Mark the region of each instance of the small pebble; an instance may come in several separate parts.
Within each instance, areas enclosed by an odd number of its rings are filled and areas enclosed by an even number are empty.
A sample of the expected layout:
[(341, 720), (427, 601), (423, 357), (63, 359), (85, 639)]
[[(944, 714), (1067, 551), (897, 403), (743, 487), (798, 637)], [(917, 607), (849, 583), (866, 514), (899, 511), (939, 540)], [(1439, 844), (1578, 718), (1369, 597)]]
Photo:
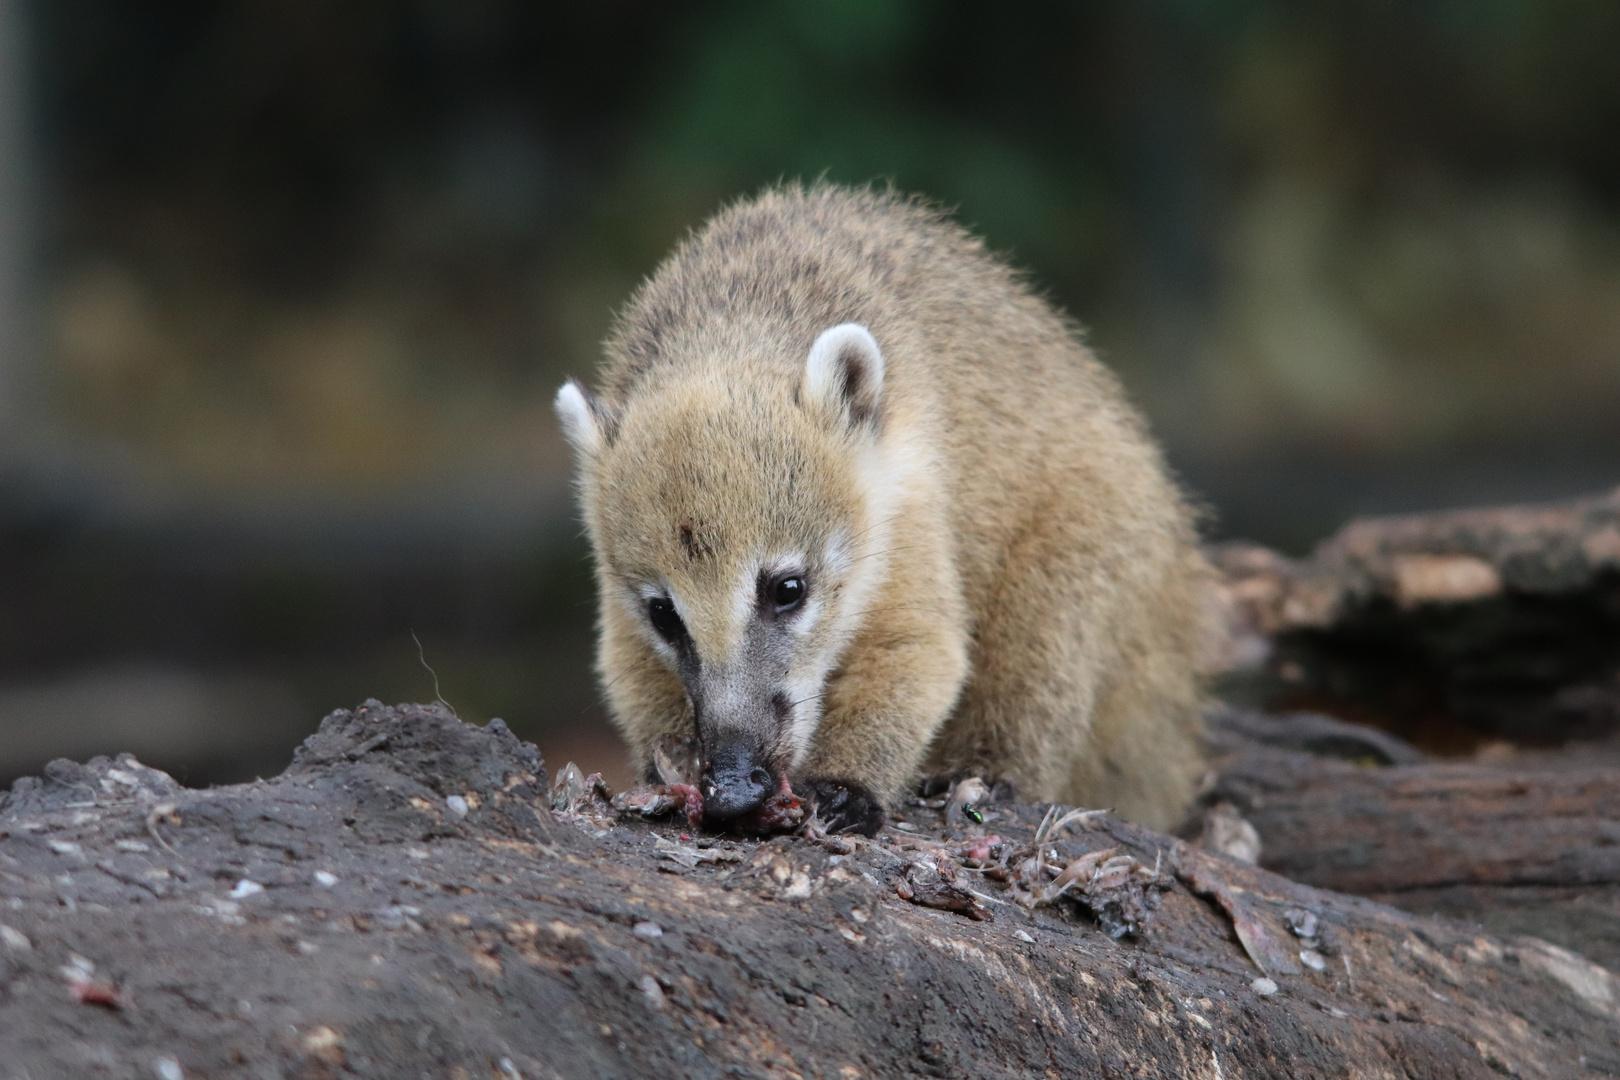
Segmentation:
[(656, 1011), (660, 1011), (665, 1007), (666, 999), (665, 994), (655, 978), (651, 975), (644, 975), (641, 979), (639, 985), (648, 1007)]
[(908, 822), (902, 821), (895, 821), (893, 824), (896, 829), (907, 832), (913, 832), (917, 830), (917, 826)]
[(0, 942), (10, 951), (18, 953), (25, 953), (31, 951), (32, 947), (30, 939), (21, 932), (8, 925), (0, 924)]
[(184, 1076), (183, 1070), (176, 1059), (168, 1056), (156, 1058), (153, 1064), (154, 1073), (161, 1080), (183, 1080)]
[(140, 853), (149, 852), (151, 849), (149, 844), (143, 841), (128, 839), (116, 840), (114, 845), (117, 850), (125, 852)]
[(1302, 909), (1295, 909), (1286, 913), (1285, 918), (1290, 928), (1296, 936), (1303, 938), (1315, 938), (1318, 928), (1318, 920), (1315, 914)]
[(337, 884), (338, 878), (333, 874), (324, 870), (319, 870), (314, 873), (314, 879), (317, 885), (324, 888), (332, 888)]
[(1299, 958), (1307, 967), (1317, 972), (1322, 972), (1326, 970), (1326, 963), (1324, 958), (1316, 951), (1309, 949), (1299, 951)]
[(1264, 997), (1272, 996), (1278, 992), (1278, 986), (1275, 981), (1267, 977), (1261, 977), (1254, 980), (1251, 984), (1251, 989), (1258, 995)]
[(1029, 943), (1034, 943), (1034, 938), (1022, 929), (1014, 930), (1014, 935), (1017, 939)]
[(48, 842), (51, 850), (57, 854), (62, 855), (76, 855), (82, 853), (82, 847), (77, 843), (66, 841), (53, 840)]
[(658, 938), (663, 935), (662, 928), (656, 923), (649, 921), (636, 922), (633, 928), (633, 933), (637, 936), (650, 939)]
[(812, 883), (808, 874), (803, 870), (793, 871), (786, 887), (781, 894), (784, 899), (799, 900), (808, 898), (812, 892)]
[(459, 817), (467, 814), (469, 809), (467, 801), (463, 796), (457, 795), (451, 795), (446, 798), (445, 802), (450, 811)]
[(228, 895), (237, 899), (243, 898), (263, 892), (265, 886), (245, 878), (240, 879)]

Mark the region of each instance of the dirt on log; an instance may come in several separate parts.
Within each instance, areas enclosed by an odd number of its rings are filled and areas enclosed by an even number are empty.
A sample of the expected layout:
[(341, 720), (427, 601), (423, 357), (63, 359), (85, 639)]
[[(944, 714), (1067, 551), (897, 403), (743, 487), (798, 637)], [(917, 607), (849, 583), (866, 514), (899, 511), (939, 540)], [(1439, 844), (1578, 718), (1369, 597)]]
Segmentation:
[[(1620, 1075), (1620, 987), (1606, 970), (1534, 938), (1506, 938), (1299, 884), (1102, 815), (1049, 834), (1036, 859), (1098, 869), (1075, 890), (1032, 909), (1018, 902), (1005, 854), (1029, 845), (1046, 807), (983, 806), (984, 824), (942, 825), (939, 810), (918, 807), (875, 840), (711, 837), (618, 817), (600, 803), (554, 815), (539, 753), (496, 723), (479, 729), (433, 707), (370, 704), (329, 716), (281, 777), (248, 785), (190, 791), (130, 759), (59, 762), (0, 801), (0, 1077), (9, 1077), (883, 1077), (904, 1076), (1451, 1077)], [(1093, 887), (1111, 867), (1126, 891), (1105, 898)]]

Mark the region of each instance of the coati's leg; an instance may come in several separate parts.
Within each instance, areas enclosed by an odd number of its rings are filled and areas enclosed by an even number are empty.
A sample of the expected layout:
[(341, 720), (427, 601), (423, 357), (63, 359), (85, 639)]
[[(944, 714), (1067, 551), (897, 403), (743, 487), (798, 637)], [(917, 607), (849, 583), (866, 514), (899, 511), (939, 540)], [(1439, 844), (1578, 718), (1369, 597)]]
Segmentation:
[(956, 778), (976, 774), (987, 782), (1008, 781), (1020, 800), (1058, 800), (1067, 792), (1074, 762), (1083, 752), (1102, 673), (1111, 657), (1107, 624), (1120, 601), (1112, 568), (1102, 564), (1098, 554), (1108, 538), (1094, 535), (1096, 507), (1078, 507), (1072, 492), (1090, 490), (1084, 479), (1062, 478), (1043, 497), (1031, 490), (1023, 523), (1005, 535), (993, 578), (979, 584), (970, 600), (974, 610), (972, 674), (957, 707), (931, 750), (927, 770)]
[[(1055, 593), (1050, 578), (1007, 573), (976, 617), (971, 657), (972, 673), (954, 712), (931, 749), (925, 771), (955, 779), (974, 774), (991, 783), (1009, 781), (1021, 801), (1059, 799), (1068, 787), (1073, 763), (1086, 746), (1088, 721), (1097, 695), (1097, 675), (1103, 661), (1098, 645), (1084, 629), (1079, 596)], [(1034, 552), (1013, 552), (1012, 563), (1021, 555), (1033, 563)]]
[(1090, 739), (1085, 753), (1076, 759), (1066, 798), (1082, 798), (1091, 805), (1112, 807), (1125, 818), (1165, 830), (1180, 824), (1204, 766), (1200, 714), (1203, 579), (1206, 568), (1190, 551), (1179, 565), (1170, 565), (1117, 629), (1123, 654), (1099, 692), (1090, 723)]
[(1113, 544), (1111, 555), (1087, 536), (1083, 522), (1064, 525), (1049, 517), (1010, 546), (1002, 575), (975, 626), (974, 675), (930, 756), (931, 771), (1012, 781), (1020, 799), (1071, 801), (1087, 806), (1113, 808), (1131, 819), (1160, 827), (1175, 825), (1188, 795), (1198, 761), (1195, 659), (1199, 596), (1189, 559), (1146, 530), (1139, 545)]
[(1108, 807), (1129, 820), (1170, 831), (1182, 822), (1204, 766), (1198, 735), (1202, 721), (1196, 703), (1185, 690), (1185, 679), (1179, 687), (1156, 686), (1138, 672), (1135, 681), (1106, 690), (1099, 698), (1091, 723), (1091, 742), (1086, 753), (1076, 760), (1068, 797), (1092, 806)]
[(916, 522), (891, 538), (895, 566), (873, 602), (841, 666), (825, 684), (822, 716), (808, 754), (797, 771), (829, 830), (874, 834), (883, 824), (885, 808), (907, 792), (933, 738), (953, 706), (968, 670), (964, 604), (956, 589), (945, 531)]

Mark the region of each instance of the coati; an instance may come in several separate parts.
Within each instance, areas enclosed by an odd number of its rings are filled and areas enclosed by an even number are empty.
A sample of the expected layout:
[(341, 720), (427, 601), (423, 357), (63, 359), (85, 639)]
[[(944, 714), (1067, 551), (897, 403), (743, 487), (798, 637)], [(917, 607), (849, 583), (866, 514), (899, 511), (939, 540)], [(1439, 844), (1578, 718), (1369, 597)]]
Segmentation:
[(595, 394), (571, 379), (557, 393), (556, 410), (579, 463), (579, 492), (600, 590), (598, 668), (615, 721), (644, 767), (664, 735), (697, 735), (706, 821), (724, 822), (752, 813), (788, 779), (831, 829), (873, 833), (920, 775), (974, 775), (1011, 782), (1019, 797), (1115, 808), (1126, 817), (1165, 828), (1180, 818), (1199, 768), (1196, 671), (1205, 573), (1190, 515), (1138, 416), (1070, 323), (973, 237), (926, 203), (888, 192), (824, 185), (776, 187), (724, 210), (678, 247), (628, 301), (606, 343), (607, 362)]

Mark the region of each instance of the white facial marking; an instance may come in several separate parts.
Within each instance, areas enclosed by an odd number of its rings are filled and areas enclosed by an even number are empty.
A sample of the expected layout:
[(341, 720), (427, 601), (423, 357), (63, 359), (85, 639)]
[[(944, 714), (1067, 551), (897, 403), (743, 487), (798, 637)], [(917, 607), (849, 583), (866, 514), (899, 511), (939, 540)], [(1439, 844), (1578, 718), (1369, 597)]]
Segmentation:
[(740, 639), (743, 629), (752, 617), (757, 597), (757, 576), (745, 567), (734, 584), (732, 599), (732, 640)]
[(807, 754), (822, 713), (822, 696), (827, 672), (823, 670), (815, 673), (813, 677), (789, 681), (784, 692), (789, 695), (790, 709), (790, 723), (789, 740), (792, 767), (800, 766)]
[(790, 632), (799, 638), (808, 637), (817, 624), (824, 609), (824, 600), (819, 590), (812, 588), (809, 596), (803, 602), (801, 607), (789, 625)]

